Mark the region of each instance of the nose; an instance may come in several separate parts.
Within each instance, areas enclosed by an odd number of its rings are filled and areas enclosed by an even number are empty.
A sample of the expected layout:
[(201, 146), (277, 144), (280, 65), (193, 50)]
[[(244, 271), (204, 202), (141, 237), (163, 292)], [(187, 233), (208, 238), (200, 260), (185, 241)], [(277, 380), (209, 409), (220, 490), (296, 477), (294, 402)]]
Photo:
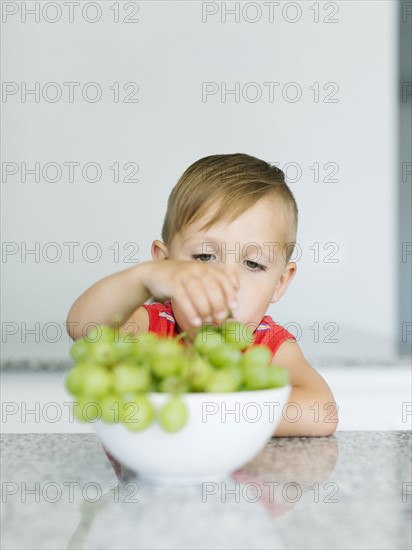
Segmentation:
[(230, 264), (227, 269), (232, 282), (233, 288), (237, 291), (241, 290), (240, 289), (241, 276), (240, 275), (240, 266), (237, 262), (236, 264)]
[(223, 271), (229, 279), (233, 287), (236, 291), (240, 291), (240, 283), (241, 279), (240, 274), (240, 266), (226, 263), (220, 265), (216, 265), (216, 268)]

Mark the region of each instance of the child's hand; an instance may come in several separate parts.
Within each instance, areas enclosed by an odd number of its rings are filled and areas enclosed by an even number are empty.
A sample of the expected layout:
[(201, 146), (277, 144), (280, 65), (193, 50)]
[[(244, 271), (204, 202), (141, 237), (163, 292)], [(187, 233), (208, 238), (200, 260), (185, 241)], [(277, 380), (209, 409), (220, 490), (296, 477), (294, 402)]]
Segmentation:
[(239, 287), (239, 280), (237, 274), (226, 266), (222, 268), (195, 261), (166, 260), (148, 262), (143, 282), (151, 294), (162, 299), (172, 299), (178, 302), (183, 314), (191, 325), (198, 326), (204, 321), (222, 320), (228, 316), (228, 310), (237, 308), (237, 291)]

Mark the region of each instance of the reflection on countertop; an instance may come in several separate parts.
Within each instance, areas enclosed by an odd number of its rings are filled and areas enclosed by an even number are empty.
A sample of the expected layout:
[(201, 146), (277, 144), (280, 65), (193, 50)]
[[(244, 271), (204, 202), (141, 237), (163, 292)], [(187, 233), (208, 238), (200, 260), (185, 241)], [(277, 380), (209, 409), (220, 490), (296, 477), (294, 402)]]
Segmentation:
[(324, 438), (273, 438), (257, 456), (225, 481), (186, 487), (149, 485), (106, 455), (98, 438), (91, 434), (11, 434), (2, 436), (3, 469), (2, 548), (68, 548), (75, 549), (180, 548), (372, 549), (405, 549), (411, 546), (410, 521), (412, 493), (410, 466), (411, 460), (411, 433), (406, 431), (360, 432), (340, 432)]

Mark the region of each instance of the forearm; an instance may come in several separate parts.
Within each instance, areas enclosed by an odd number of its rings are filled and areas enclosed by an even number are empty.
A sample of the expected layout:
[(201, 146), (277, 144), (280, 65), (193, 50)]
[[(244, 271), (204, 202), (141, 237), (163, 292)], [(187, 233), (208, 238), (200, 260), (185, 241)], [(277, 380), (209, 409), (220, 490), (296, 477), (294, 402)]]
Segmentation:
[(75, 340), (83, 335), (83, 327), (89, 323), (96, 323), (102, 325), (113, 325), (117, 323), (121, 324), (129, 318), (133, 313), (137, 309), (150, 298), (150, 293), (144, 283), (144, 277), (151, 262), (146, 262), (103, 278), (88, 289), (74, 302), (67, 316), (67, 329), (70, 336)]
[(338, 423), (338, 415), (337, 406), (331, 392), (329, 391), (313, 392), (311, 388), (293, 386), (287, 405), (283, 409), (282, 418), (273, 436), (281, 437), (296, 436), (325, 436), (329, 435), (335, 431)]

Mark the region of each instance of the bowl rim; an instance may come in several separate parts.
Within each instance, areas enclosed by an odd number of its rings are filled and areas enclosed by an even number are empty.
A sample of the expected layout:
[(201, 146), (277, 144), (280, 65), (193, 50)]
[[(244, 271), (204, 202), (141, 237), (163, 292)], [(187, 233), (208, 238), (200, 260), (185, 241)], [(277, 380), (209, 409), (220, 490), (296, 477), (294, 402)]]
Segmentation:
[[(288, 389), (290, 390), (293, 386), (289, 383), (283, 386), (272, 388), (253, 390), (246, 390), (227, 392), (178, 392), (175, 394), (182, 397), (187, 396), (201, 398), (213, 396), (230, 396), (239, 395), (237, 396), (256, 394), (261, 395), (267, 393), (277, 392)], [(171, 392), (147, 392), (143, 395), (151, 396), (149, 395), (158, 396), (169, 396), (174, 394)]]

